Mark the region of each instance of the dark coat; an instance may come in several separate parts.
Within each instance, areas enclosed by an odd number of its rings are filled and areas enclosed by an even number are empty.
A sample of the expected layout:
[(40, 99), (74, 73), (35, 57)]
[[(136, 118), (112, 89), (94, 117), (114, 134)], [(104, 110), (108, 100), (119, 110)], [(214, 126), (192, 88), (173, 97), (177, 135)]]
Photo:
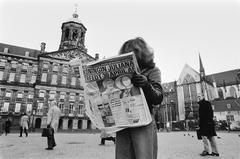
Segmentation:
[(198, 101), (199, 107), (199, 122), (200, 132), (202, 136), (208, 136), (206, 137), (216, 136), (215, 125), (213, 118), (213, 110), (210, 102), (205, 100), (205, 99)]
[(10, 132), (11, 122), (12, 121), (8, 120), (5, 122), (5, 132), (9, 133)]
[(142, 70), (141, 73), (142, 74), (146, 76), (148, 80), (148, 84), (144, 87), (142, 87), (146, 100), (147, 101), (150, 112), (152, 113), (152, 109), (154, 105), (156, 105), (161, 104), (161, 103), (163, 99), (163, 90), (161, 84), (161, 73), (159, 69), (160, 68), (155, 67), (153, 68), (147, 68)]

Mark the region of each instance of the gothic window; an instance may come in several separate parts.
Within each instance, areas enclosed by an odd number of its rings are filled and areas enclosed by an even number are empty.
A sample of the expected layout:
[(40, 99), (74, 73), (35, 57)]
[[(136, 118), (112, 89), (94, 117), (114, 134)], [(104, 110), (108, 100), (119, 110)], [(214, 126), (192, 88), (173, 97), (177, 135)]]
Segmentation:
[(69, 31), (71, 31), (67, 28), (65, 31), (65, 40), (67, 40), (69, 36)]
[(218, 95), (220, 99), (224, 99), (223, 93), (222, 89), (218, 89)]
[(8, 82), (13, 82), (15, 78), (15, 74), (16, 73), (12, 72), (9, 74), (9, 78)]
[(26, 79), (26, 74), (21, 74), (20, 79), (20, 83), (25, 83)]
[(236, 91), (234, 87), (230, 87), (229, 92), (230, 92), (230, 96), (236, 98)]
[(15, 112), (20, 112), (21, 107), (21, 103), (16, 103), (15, 108)]
[(53, 74), (52, 77), (52, 79), (51, 84), (55, 84), (56, 86), (57, 82), (57, 74)]
[(2, 71), (0, 71), (0, 80), (3, 80), (3, 76), (4, 72)]
[(46, 82), (47, 80), (47, 73), (42, 73), (42, 77), (41, 80), (42, 82)]

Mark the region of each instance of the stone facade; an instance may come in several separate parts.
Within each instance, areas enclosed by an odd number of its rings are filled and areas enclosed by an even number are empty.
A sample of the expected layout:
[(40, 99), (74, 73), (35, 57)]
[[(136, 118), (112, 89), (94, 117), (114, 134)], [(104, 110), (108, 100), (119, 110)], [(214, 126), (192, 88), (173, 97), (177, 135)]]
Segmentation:
[[(62, 24), (62, 36), (60, 46), (58, 51), (50, 52), (45, 52), (45, 43), (42, 43), (40, 51), (6, 44), (0, 44), (0, 114), (3, 119), (9, 118), (12, 122), (13, 127), (19, 127), (19, 121), (22, 113), (27, 113), (30, 117), (30, 128), (41, 128), (46, 127), (47, 123), (48, 101), (52, 98), (56, 99), (61, 110), (61, 117), (59, 121), (59, 129), (95, 129), (91, 122), (84, 112), (85, 107), (84, 103), (83, 88), (82, 84), (80, 81), (80, 74), (69, 65), (69, 61), (75, 58), (84, 58), (85, 61), (92, 61), (97, 59), (88, 54), (84, 44), (86, 28), (84, 26), (78, 18), (78, 14), (74, 13), (72, 18)], [(96, 56), (98, 59), (98, 54)]]

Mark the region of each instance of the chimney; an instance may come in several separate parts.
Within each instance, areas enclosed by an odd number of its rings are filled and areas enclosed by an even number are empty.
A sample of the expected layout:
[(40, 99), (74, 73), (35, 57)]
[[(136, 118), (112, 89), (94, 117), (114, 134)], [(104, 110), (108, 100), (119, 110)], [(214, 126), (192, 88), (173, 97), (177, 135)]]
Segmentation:
[(4, 53), (8, 53), (9, 48), (8, 50), (8, 48), (4, 48)]
[(95, 55), (95, 60), (98, 60), (99, 58), (99, 54), (97, 52)]
[(39, 51), (44, 52), (45, 52), (46, 43), (42, 42), (41, 45), (41, 50)]
[(26, 51), (25, 54), (26, 57), (29, 57), (29, 51)]

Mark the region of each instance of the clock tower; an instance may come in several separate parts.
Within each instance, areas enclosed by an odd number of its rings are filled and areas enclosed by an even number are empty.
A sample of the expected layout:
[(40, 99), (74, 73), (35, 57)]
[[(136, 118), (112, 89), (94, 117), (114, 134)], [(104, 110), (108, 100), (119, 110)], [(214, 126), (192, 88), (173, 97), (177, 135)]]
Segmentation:
[(75, 48), (80, 48), (81, 50), (85, 50), (86, 53), (87, 51), (87, 49), (85, 47), (85, 34), (87, 29), (85, 27), (82, 23), (78, 18), (78, 15), (76, 11), (75, 12), (72, 18), (68, 19), (67, 21), (63, 23), (61, 28), (62, 30), (62, 35), (60, 44), (59, 49), (60, 50)]

